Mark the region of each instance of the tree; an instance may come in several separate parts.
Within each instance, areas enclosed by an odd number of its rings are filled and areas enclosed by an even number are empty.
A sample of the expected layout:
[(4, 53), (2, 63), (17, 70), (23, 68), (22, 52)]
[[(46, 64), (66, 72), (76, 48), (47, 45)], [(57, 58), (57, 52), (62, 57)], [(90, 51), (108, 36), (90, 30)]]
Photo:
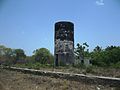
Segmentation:
[(4, 45), (0, 45), (0, 56), (4, 55), (4, 51), (6, 47)]
[(5, 64), (8, 65), (12, 64), (13, 62), (13, 56), (12, 58), (13, 53), (13, 49), (5, 47), (4, 45), (0, 45), (0, 62)]
[(107, 57), (107, 63), (110, 64), (116, 64), (116, 63), (120, 62), (120, 47), (114, 46), (108, 46), (105, 50)]
[(120, 47), (118, 46), (119, 47), (113, 46), (108, 46), (107, 48), (103, 49), (98, 46), (96, 47), (95, 48), (93, 52), (91, 52), (92, 62), (92, 64), (95, 65), (104, 67), (108, 67), (112, 65), (113, 65), (113, 66), (117, 64), (117, 66), (120, 61)]
[(0, 64), (4, 63), (6, 59), (5, 60), (4, 54), (5, 56), (4, 52), (6, 47), (4, 45), (0, 45)]
[(96, 46), (94, 50), (94, 52), (101, 52), (102, 51), (102, 47), (98, 46)]
[(35, 58), (35, 61), (40, 62), (42, 64), (48, 64), (53, 63), (53, 56), (48, 49), (44, 48), (39, 48), (41, 49), (37, 49), (32, 53), (34, 53), (33, 57)]
[(75, 53), (76, 59), (81, 60), (79, 61), (83, 63), (84, 62), (84, 58), (87, 57), (89, 57), (89, 49), (86, 49), (90, 46), (86, 43), (86, 42), (81, 45), (78, 43), (77, 44), (77, 48), (75, 48)]
[(21, 60), (25, 59), (26, 56), (24, 50), (22, 49), (14, 49), (14, 54), (13, 55), (15, 59), (15, 62), (16, 64), (17, 60)]
[(118, 48), (120, 48), (112, 45), (110, 46), (109, 46), (104, 50), (108, 51)]

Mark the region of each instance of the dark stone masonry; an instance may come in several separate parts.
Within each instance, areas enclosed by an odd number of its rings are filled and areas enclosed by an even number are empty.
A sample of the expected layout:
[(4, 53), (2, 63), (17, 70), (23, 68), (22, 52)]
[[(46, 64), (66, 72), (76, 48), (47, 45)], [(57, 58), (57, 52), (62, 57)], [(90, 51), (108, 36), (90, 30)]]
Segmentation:
[(54, 38), (55, 48), (54, 52), (55, 56), (55, 64), (56, 66), (65, 65), (69, 65), (74, 63), (74, 24), (72, 22), (63, 21), (55, 23), (55, 36)]

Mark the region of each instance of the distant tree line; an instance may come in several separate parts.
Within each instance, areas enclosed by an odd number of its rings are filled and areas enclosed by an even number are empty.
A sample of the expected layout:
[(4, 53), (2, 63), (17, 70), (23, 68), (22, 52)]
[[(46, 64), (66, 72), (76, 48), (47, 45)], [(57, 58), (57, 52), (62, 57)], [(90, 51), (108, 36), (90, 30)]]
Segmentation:
[[(87, 58), (91, 61), (90, 62), (93, 66), (104, 67), (109, 67), (120, 68), (120, 46), (109, 46), (103, 49), (102, 47), (98, 46), (97, 46), (92, 50), (94, 51), (90, 51), (89, 49), (89, 45), (86, 43), (81, 44), (77, 43), (75, 50), (74, 48), (75, 57), (75, 61), (76, 61), (78, 62), (73, 65), (76, 66), (74, 65), (84, 64), (85, 59)], [(23, 64), (28, 65), (30, 66), (31, 64), (31, 67), (35, 65), (39, 66), (42, 65), (52, 65), (53, 67), (54, 63), (54, 57), (50, 51), (48, 49), (44, 48), (40, 48), (33, 51), (33, 55), (32, 56), (28, 56), (26, 55), (24, 50), (22, 49), (14, 49), (3, 46), (5, 45), (0, 45), (0, 64), (4, 65), (8, 65)]]
[(87, 43), (83, 43), (81, 46), (78, 42), (76, 49), (75, 47), (75, 57), (77, 61), (78, 59), (81, 63), (83, 61), (84, 63), (85, 58), (87, 58), (91, 60), (89, 61), (93, 64), (91, 65), (102, 67), (111, 67), (120, 68), (120, 46), (109, 46), (103, 49), (102, 47), (98, 46), (97, 46), (92, 50), (94, 51), (89, 51), (89, 45)]
[(32, 56), (28, 56), (26, 55), (24, 50), (22, 49), (14, 49), (3, 46), (5, 45), (0, 45), (0, 64), (7, 65), (23, 64), (29, 63), (31, 63), (35, 64), (33, 63), (48, 64), (53, 64), (54, 57), (53, 56), (48, 49), (44, 48), (40, 48), (33, 51), (33, 55)]

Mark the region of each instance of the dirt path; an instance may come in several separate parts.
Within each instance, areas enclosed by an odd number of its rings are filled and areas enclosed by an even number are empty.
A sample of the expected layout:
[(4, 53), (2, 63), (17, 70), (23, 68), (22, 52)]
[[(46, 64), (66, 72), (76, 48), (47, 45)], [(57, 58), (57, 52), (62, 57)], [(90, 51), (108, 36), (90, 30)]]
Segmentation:
[(40, 76), (28, 74), (24, 74), (19, 72), (13, 71), (11, 71), (0, 69), (0, 90), (116, 90), (112, 88), (106, 86), (106, 87), (98, 85), (87, 85), (83, 83), (73, 81), (69, 81), (64, 79), (52, 78), (44, 76)]

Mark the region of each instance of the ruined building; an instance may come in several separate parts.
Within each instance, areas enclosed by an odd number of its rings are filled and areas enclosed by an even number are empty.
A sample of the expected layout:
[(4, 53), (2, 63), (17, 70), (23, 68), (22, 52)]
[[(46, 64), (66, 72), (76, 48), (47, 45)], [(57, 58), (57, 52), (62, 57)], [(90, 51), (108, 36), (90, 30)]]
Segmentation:
[(55, 46), (55, 51), (54, 49), (55, 59), (55, 65), (57, 66), (62, 65), (66, 65), (73, 64), (74, 62), (74, 24), (70, 22), (63, 21), (55, 23), (55, 36), (54, 38), (55, 42), (54, 40)]

